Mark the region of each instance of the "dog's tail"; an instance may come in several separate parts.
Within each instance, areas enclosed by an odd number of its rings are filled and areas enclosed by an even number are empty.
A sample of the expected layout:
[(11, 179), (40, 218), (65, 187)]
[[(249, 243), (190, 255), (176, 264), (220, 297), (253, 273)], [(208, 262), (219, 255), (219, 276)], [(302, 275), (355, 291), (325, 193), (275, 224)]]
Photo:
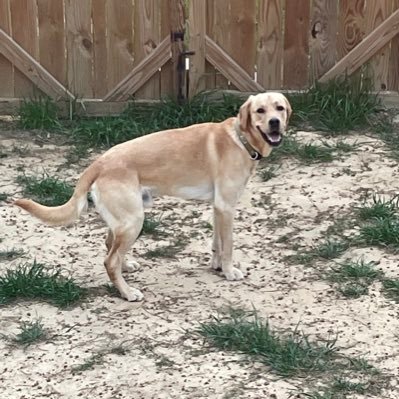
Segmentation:
[(84, 171), (77, 184), (73, 194), (69, 201), (60, 206), (50, 207), (42, 205), (32, 200), (26, 199), (20, 199), (15, 201), (13, 204), (25, 210), (35, 217), (39, 219), (46, 224), (53, 226), (69, 225), (79, 218), (81, 213), (87, 206), (87, 193), (98, 176), (99, 172), (97, 168), (93, 164)]

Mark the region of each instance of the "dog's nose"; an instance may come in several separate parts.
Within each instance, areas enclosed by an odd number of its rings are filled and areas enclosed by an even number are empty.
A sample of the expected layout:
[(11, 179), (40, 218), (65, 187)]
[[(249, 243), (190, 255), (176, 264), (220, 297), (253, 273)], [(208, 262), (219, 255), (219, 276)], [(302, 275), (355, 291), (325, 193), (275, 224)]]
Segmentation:
[(280, 120), (277, 118), (273, 118), (269, 120), (269, 125), (271, 129), (278, 129), (280, 125)]

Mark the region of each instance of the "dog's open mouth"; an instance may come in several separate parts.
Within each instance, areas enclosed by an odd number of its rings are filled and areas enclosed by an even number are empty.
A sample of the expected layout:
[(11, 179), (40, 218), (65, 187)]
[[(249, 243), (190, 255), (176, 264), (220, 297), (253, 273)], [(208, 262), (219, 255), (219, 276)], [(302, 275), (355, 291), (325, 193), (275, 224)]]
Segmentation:
[(263, 138), (270, 146), (276, 147), (280, 145), (283, 139), (283, 138), (282, 134), (278, 131), (274, 131), (268, 132), (267, 133), (263, 132), (259, 126), (257, 126), (257, 127)]

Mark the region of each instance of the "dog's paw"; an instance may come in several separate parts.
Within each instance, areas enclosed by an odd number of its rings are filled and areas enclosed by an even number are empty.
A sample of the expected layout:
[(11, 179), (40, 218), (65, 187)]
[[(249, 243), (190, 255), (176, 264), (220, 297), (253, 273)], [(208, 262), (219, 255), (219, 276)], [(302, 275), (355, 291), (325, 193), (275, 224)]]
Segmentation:
[(128, 261), (124, 263), (122, 267), (122, 270), (128, 272), (134, 272), (140, 269), (140, 265), (138, 262), (134, 261)]
[(126, 299), (126, 300), (130, 302), (134, 302), (143, 300), (144, 296), (140, 290), (132, 288), (128, 288), (130, 289), (124, 294), (122, 294), (122, 297)]
[(231, 281), (240, 280), (244, 278), (244, 276), (241, 270), (238, 269), (233, 267), (228, 271), (223, 273), (225, 276), (227, 280)]

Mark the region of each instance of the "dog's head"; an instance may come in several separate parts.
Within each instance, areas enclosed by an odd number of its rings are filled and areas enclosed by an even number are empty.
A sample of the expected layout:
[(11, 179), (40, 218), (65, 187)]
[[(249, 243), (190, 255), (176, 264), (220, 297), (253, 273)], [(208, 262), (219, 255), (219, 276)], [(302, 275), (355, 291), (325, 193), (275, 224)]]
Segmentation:
[(240, 128), (243, 133), (249, 135), (250, 141), (257, 143), (265, 142), (272, 147), (276, 147), (282, 142), (283, 136), (287, 127), (289, 118), (292, 112), (291, 107), (286, 97), (282, 93), (268, 92), (255, 95), (251, 95), (245, 103), (241, 107), (238, 115)]

